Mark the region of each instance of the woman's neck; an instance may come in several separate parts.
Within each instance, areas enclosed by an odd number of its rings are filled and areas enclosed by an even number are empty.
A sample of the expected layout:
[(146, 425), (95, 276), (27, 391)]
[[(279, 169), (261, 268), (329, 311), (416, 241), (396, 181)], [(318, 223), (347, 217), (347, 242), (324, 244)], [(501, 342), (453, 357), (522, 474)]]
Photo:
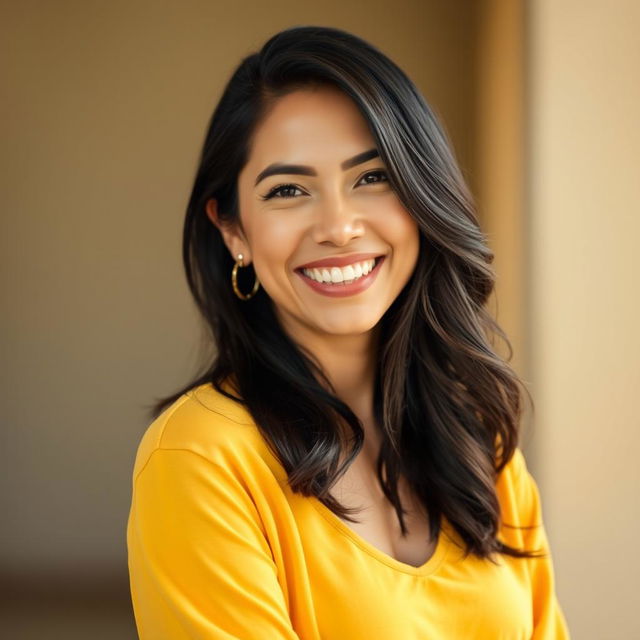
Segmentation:
[(338, 397), (349, 406), (361, 420), (371, 422), (373, 418), (373, 395), (378, 353), (379, 325), (366, 333), (355, 335), (337, 335), (311, 333), (298, 328), (292, 338), (311, 353), (333, 386)]

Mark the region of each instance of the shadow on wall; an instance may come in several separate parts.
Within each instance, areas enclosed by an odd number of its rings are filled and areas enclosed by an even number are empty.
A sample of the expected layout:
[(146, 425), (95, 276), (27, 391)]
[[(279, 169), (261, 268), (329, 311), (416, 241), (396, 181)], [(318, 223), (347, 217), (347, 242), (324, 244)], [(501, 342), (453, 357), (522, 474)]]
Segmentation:
[(60, 584), (60, 578), (56, 575), (55, 579), (44, 579), (40, 576), (20, 577), (20, 581), (4, 579), (0, 593), (0, 618), (2, 622), (2, 636), (14, 640), (127, 640), (138, 639), (131, 602), (127, 577), (97, 585), (95, 577), (88, 579), (75, 579), (71, 576), (64, 577), (65, 584)]

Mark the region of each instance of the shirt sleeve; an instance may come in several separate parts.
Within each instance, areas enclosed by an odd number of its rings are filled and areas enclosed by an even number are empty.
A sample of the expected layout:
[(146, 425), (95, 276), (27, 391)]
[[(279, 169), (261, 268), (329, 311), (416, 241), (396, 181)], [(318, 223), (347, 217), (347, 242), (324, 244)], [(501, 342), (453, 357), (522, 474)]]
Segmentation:
[(277, 577), (277, 569), (255, 505), (241, 478), (229, 468), (188, 449), (159, 449), (153, 451), (145, 466), (135, 479), (131, 509), (127, 529), (128, 560), (132, 602), (140, 640), (231, 640), (235, 639), (250, 640), (300, 640), (292, 626), (284, 594)]
[(543, 549), (545, 557), (527, 559), (532, 589), (533, 631), (532, 640), (569, 640), (570, 636), (566, 621), (556, 596), (554, 570), (552, 556), (545, 530), (539, 489), (535, 480), (528, 470), (522, 452), (518, 448), (514, 456), (514, 471), (520, 523), (528, 528), (522, 529), (524, 546), (529, 550)]

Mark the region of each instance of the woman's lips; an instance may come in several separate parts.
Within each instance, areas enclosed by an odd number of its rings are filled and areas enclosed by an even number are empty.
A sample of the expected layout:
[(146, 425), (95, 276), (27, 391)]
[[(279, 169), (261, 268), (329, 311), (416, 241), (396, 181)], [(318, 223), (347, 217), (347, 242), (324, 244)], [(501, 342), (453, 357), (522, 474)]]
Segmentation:
[(296, 272), (309, 287), (316, 292), (331, 297), (342, 297), (355, 295), (364, 291), (373, 283), (376, 278), (385, 259), (385, 255), (376, 259), (376, 263), (373, 269), (366, 275), (360, 277), (349, 284), (339, 283), (321, 283), (310, 278), (300, 271), (296, 270)]

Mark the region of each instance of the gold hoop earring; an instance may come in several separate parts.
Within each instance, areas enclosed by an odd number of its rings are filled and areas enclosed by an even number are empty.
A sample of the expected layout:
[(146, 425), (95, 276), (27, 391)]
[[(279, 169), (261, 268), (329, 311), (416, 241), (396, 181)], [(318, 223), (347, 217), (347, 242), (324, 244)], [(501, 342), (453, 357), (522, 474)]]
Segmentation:
[(239, 290), (237, 280), (237, 275), (238, 267), (243, 267), (243, 254), (238, 254), (238, 257), (234, 265), (232, 272), (232, 285), (235, 295), (239, 298), (243, 300), (247, 300), (253, 297), (258, 290), (260, 284), (256, 275), (254, 284), (253, 289), (250, 293), (245, 295)]

